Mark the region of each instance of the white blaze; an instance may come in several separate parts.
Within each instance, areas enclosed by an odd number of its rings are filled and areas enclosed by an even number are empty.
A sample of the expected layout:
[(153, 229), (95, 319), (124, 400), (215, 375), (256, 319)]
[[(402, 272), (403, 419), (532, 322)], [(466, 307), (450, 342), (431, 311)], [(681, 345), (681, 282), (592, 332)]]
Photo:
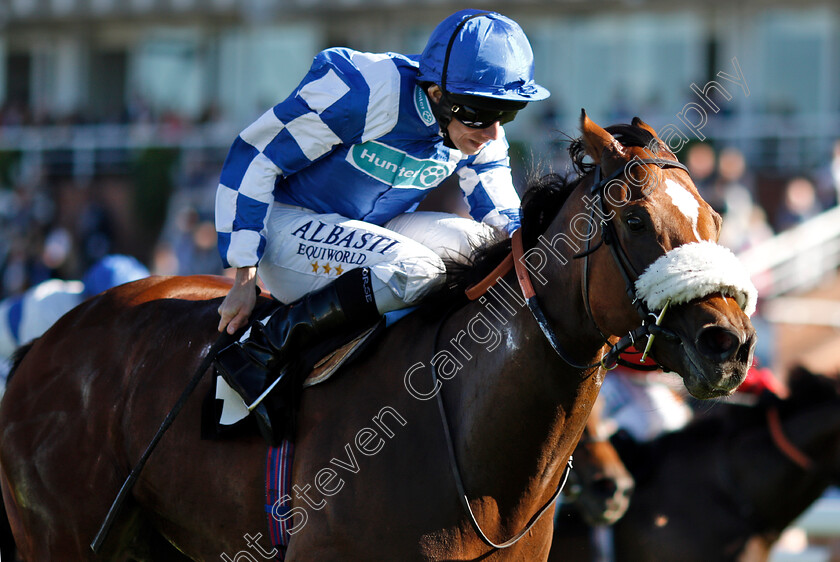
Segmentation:
[(691, 224), (693, 232), (697, 241), (701, 241), (697, 228), (699, 213), (699, 204), (696, 198), (684, 187), (678, 183), (670, 179), (665, 180), (666, 187), (665, 192), (671, 199), (674, 205), (687, 217)]

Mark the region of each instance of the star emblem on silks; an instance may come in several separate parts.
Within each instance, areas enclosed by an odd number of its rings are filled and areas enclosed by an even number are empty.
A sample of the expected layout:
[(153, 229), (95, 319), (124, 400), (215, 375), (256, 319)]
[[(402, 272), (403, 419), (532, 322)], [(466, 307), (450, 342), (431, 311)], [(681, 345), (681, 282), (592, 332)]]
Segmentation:
[(337, 276), (340, 276), (343, 272), (344, 271), (342, 267), (339, 265), (334, 268)]
[(319, 267), (320, 267), (319, 263), (316, 261), (317, 262), (312, 262), (310, 265), (312, 266), (312, 270), (313, 272), (317, 272)]
[(332, 268), (331, 267), (328, 262), (327, 264), (322, 265), (322, 267), (325, 273), (329, 274)]

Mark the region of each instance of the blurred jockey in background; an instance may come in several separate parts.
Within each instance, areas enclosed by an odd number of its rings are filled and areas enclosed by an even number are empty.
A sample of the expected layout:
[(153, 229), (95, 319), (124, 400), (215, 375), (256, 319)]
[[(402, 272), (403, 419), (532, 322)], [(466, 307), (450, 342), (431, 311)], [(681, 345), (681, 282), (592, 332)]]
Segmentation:
[(692, 409), (683, 399), (678, 389), (682, 380), (659, 371), (649, 372), (636, 371), (623, 367), (618, 367), (606, 375), (598, 399), (603, 405), (602, 413), (603, 427), (609, 435), (619, 430), (623, 430), (635, 440), (641, 442), (649, 441), (664, 433), (682, 429), (693, 417)]
[(23, 294), (7, 298), (0, 302), (0, 380), (0, 384), (4, 390), (6, 377), (11, 367), (10, 358), (17, 348), (40, 336), (67, 312), (88, 298), (112, 287), (148, 276), (150, 271), (134, 257), (123, 255), (111, 255), (103, 258), (90, 267), (81, 280), (72, 280), (50, 279), (30, 288)]
[[(606, 375), (598, 399), (602, 406), (603, 429), (609, 436), (620, 430), (640, 443), (650, 441), (665, 433), (680, 430), (694, 418), (692, 406), (684, 399), (682, 379), (660, 371), (644, 372), (622, 367), (618, 367)], [(756, 398), (763, 398), (767, 393), (784, 398), (787, 394), (785, 387), (768, 369), (752, 365), (745, 380), (736, 392), (734, 400), (740, 400), (746, 395)]]

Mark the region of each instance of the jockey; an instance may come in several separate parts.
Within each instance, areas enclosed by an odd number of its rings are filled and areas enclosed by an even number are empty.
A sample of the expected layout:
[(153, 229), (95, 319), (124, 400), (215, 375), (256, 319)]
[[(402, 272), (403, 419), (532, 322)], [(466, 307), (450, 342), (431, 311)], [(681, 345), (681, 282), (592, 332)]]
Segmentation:
[[(421, 55), (363, 53), (346, 48), (330, 48), (318, 54), (305, 78), (287, 99), (270, 109), (236, 138), (222, 170), (215, 204), (219, 248), (225, 267), (236, 267), (235, 282), (219, 308), (219, 331), (232, 334), (246, 325), (256, 303), (256, 270), (267, 289), (286, 306), (253, 323), (239, 340), (219, 353), (215, 363), (218, 374), (252, 406), (271, 383), (269, 373), (282, 373), (297, 352), (322, 339), (362, 333), (387, 312), (413, 306), (443, 283), (444, 259), (465, 260), (477, 246), (500, 233), (507, 235), (518, 227), (520, 201), (512, 182), (503, 126), (530, 102), (548, 98), (549, 92), (534, 82), (532, 49), (519, 24), (497, 13), (470, 9), (456, 12), (436, 27)], [(456, 172), (473, 220), (449, 214), (412, 212), (426, 193)], [(265, 407), (260, 403), (254, 410), (263, 429), (272, 429)]]
[(660, 371), (648, 372), (637, 371), (624, 367), (618, 367), (606, 375), (597, 400), (602, 404), (602, 416), (605, 433), (611, 435), (619, 429), (623, 430), (637, 441), (642, 442), (650, 441), (663, 434), (681, 429), (693, 418), (693, 410), (682, 398), (678, 390), (679, 380)]
[(149, 270), (133, 257), (124, 255), (109, 255), (96, 262), (85, 274), (81, 280), (72, 280), (50, 279), (30, 288), (22, 295), (10, 297), (0, 301), (0, 375), (4, 380), (10, 367), (9, 360), (18, 347), (40, 336), (62, 316), (87, 298), (114, 286), (149, 276)]
[[(659, 371), (645, 372), (623, 367), (619, 367), (606, 375), (598, 397), (605, 433), (610, 436), (620, 429), (638, 442), (652, 441), (663, 434), (680, 430), (694, 418), (694, 410), (682, 397), (679, 379)], [(771, 396), (785, 398), (788, 394), (786, 387), (775, 376), (770, 369), (753, 364), (749, 369), (745, 380), (738, 388), (733, 400), (740, 401)]]

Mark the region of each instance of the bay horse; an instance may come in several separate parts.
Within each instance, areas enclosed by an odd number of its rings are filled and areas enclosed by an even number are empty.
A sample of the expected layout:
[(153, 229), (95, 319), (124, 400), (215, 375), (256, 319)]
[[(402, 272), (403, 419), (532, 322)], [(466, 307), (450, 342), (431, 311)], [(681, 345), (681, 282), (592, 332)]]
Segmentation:
[(602, 401), (597, 400), (588, 419), (582, 435), (573, 453), (574, 462), (570, 478), (569, 492), (564, 496), (564, 503), (571, 503), (589, 525), (611, 525), (618, 521), (628, 509), (635, 484), (632, 474), (627, 469), (609, 438), (610, 432), (605, 426), (606, 420), (602, 419)]
[[(753, 406), (720, 402), (710, 407), (704, 404), (698, 418), (682, 430), (666, 434), (646, 445), (626, 441), (618, 447), (636, 479), (636, 488), (628, 512), (613, 527), (615, 561), (657, 561), (661, 560), (766, 562), (772, 546), (783, 530), (808, 508), (831, 485), (840, 484), (840, 383), (838, 379), (813, 374), (799, 367), (789, 375), (789, 397), (782, 399), (766, 397)], [(589, 550), (580, 547), (582, 540), (571, 532), (559, 527), (552, 548), (551, 560), (592, 560)], [(579, 534), (589, 537), (584, 528)]]
[(597, 400), (588, 419), (582, 435), (573, 453), (574, 463), (565, 492), (555, 510), (555, 526), (553, 543), (558, 542), (562, 545), (560, 549), (552, 547), (548, 561), (593, 560), (599, 544), (595, 544), (597, 532), (615, 523), (627, 512), (635, 484), (633, 477), (622, 461), (618, 452), (609, 439), (611, 432), (606, 426), (610, 421), (602, 418), (602, 400)]
[[(688, 390), (699, 399), (730, 394), (743, 381), (756, 339), (748, 317), (749, 299), (731, 285), (683, 283), (670, 304), (652, 297), (654, 290), (645, 288), (644, 298), (630, 298), (651, 265), (681, 263), (691, 248), (714, 246), (721, 219), (699, 196), (685, 169), (642, 120), (604, 130), (582, 113), (580, 140), (572, 147), (581, 172), (571, 183), (550, 175), (523, 197), (523, 235), (513, 271), (502, 273), (484, 298), (416, 311), (387, 330), (374, 347), (333, 379), (302, 391), (295, 445), (291, 531), (286, 560), (538, 560), (547, 558), (552, 534), (552, 518), (536, 516), (551, 504), (601, 385), (604, 365), (614, 362), (604, 340), (655, 334), (651, 354), (662, 367), (681, 374)], [(92, 560), (89, 545), (125, 477), (217, 337), (217, 308), (228, 287), (222, 280), (200, 277), (145, 279), (107, 291), (68, 313), (31, 347), (18, 364), (0, 408), (0, 485), (14, 535), (23, 560)], [(211, 390), (206, 376), (158, 444), (98, 557), (104, 560), (256, 559), (275, 554), (267, 539), (264, 483), (266, 444), (257, 436), (221, 442), (199, 439), (202, 396)], [(521, 279), (528, 299), (505, 293)], [(492, 546), (519, 534), (523, 536), (505, 549)], [(656, 329), (646, 306), (658, 312)]]

